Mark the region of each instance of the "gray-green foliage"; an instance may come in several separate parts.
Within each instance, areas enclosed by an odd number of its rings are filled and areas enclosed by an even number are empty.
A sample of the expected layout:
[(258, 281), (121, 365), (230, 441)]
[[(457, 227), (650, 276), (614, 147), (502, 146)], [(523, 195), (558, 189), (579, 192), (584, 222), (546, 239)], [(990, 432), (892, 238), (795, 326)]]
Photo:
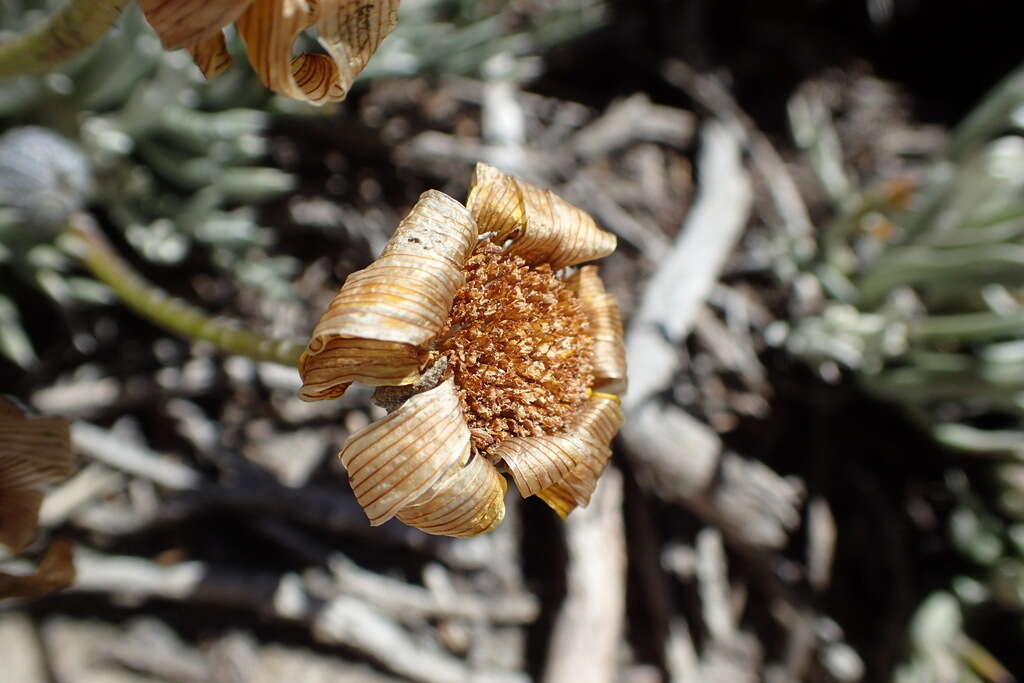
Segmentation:
[[(600, 0), (565, 0), (543, 3), (528, 15), (509, 9), (510, 3), (491, 0), (402, 0), (397, 27), (364, 71), (363, 78), (372, 78), (430, 73), (476, 77), (483, 75), (484, 66), (494, 55), (507, 54), (519, 57), (537, 56), (550, 48), (600, 26), (607, 18), (607, 4)], [(518, 60), (519, 77), (526, 77), (532, 69), (528, 61)]]
[[(291, 282), (299, 266), (290, 256), (271, 256), (277, 232), (259, 224), (254, 203), (292, 191), (293, 177), (266, 164), (266, 129), (276, 112), (312, 116), (323, 112), (269, 94), (248, 66), (240, 46), (234, 43), (235, 66), (206, 84), (185, 52), (165, 52), (134, 5), (117, 28), (88, 54), (60, 72), (41, 77), (0, 81), (0, 131), (29, 122), (51, 126), (80, 147), (91, 171), (92, 200), (146, 261), (164, 265), (180, 263), (198, 246), (209, 251), (213, 263), (233, 281), (256, 289), (274, 300), (294, 297)], [(479, 76), (489, 58), (498, 54), (527, 58), (601, 24), (605, 15), (604, 3), (593, 0), (562, 0), (522, 13), (503, 3), (468, 0), (405, 0), (398, 26), (365, 71), (363, 79), (425, 73)], [(11, 252), (8, 232), (0, 241), (0, 257), (15, 258), (17, 271), (67, 305), (75, 298), (97, 298), (97, 287), (70, 279), (51, 245), (42, 265), (26, 251)], [(0, 313), (8, 339), (0, 341), (0, 352), (24, 365), (34, 358), (13, 302), (0, 291)], [(16, 31), (41, 20), (56, 3), (43, 0), (6, 1), (0, 8), (0, 31)], [(517, 75), (525, 77), (534, 70), (529, 59), (516, 59)], [(14, 228), (13, 213), (0, 213)]]
[[(796, 322), (787, 339), (789, 350), (813, 362), (832, 361), (851, 369), (865, 390), (900, 407), (939, 443), (957, 453), (989, 458), (993, 464), (988, 479), (974, 480), (953, 469), (946, 480), (955, 505), (949, 520), (950, 539), (974, 569), (954, 581), (949, 592), (935, 595), (920, 607), (912, 633), (911, 656), (897, 679), (902, 682), (1000, 680), (1002, 669), (988, 653), (965, 635), (966, 609), (985, 605), (1024, 614), (1024, 195), (1024, 67), (1006, 78), (952, 134), (943, 157), (934, 161), (909, 203), (900, 185), (859, 193), (844, 169), (828, 116), (811, 102), (796, 100), (790, 110), (795, 132), (838, 212), (824, 231), (817, 256), (804, 264), (819, 280), (827, 297), (823, 311)], [(948, 624), (946, 630), (924, 627), (928, 624)]]
[[(817, 259), (807, 267), (819, 277), (829, 299), (823, 313), (800, 321), (789, 337), (789, 347), (803, 357), (834, 359), (855, 370), (867, 389), (904, 407), (941, 442), (966, 452), (1011, 456), (1024, 452), (1024, 255), (1024, 142), (1017, 108), (1006, 106), (1007, 92), (1018, 94), (1017, 107), (1024, 106), (1024, 71), (1013, 76), (977, 110), (987, 113), (998, 100), (1003, 116), (973, 115), (953, 134), (946, 157), (936, 161), (908, 207), (890, 189), (836, 198), (841, 212), (825, 231)], [(884, 222), (887, 234), (879, 236), (870, 226)], [(978, 428), (980, 419), (999, 428)], [(817, 139), (805, 137), (813, 152)]]
[[(276, 297), (292, 297), (290, 281), (298, 266), (290, 257), (268, 257), (276, 239), (274, 231), (259, 224), (253, 203), (293, 190), (293, 177), (266, 164), (265, 131), (271, 118), (265, 110), (271, 98), (243, 61), (223, 77), (206, 84), (185, 52), (166, 53), (134, 6), (115, 29), (91, 52), (62, 71), (42, 77), (0, 81), (0, 130), (8, 129), (10, 166), (4, 179), (27, 178), (33, 192), (22, 192), (5, 180), (13, 196), (0, 197), (3, 224), (2, 243), (12, 269), (65, 305), (81, 299), (96, 300), (98, 288), (68, 275), (69, 260), (61, 256), (52, 239), (67, 218), (59, 202), (69, 196), (55, 179), (72, 176), (91, 189), (91, 200), (147, 261), (166, 265), (179, 263), (197, 246), (210, 251), (213, 263), (234, 280)], [(89, 173), (55, 173), (54, 158), (69, 160), (74, 154), (52, 155), (27, 132), (42, 130), (17, 126), (26, 121), (42, 123), (62, 132), (84, 160)], [(33, 352), (18, 322), (18, 309), (0, 290), (0, 311), (6, 324), (0, 351), (22, 365), (32, 361)], [(30, 24), (43, 15), (37, 3), (25, 2), (19, 13), (6, 3), (2, 26), (13, 29)], [(41, 232), (37, 219), (47, 213), (62, 213)]]

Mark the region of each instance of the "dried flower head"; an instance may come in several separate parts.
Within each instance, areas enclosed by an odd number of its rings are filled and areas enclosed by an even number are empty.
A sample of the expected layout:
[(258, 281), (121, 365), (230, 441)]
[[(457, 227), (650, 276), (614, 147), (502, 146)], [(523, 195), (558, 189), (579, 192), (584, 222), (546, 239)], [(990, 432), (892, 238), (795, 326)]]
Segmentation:
[[(222, 72), (231, 63), (222, 29), (233, 22), (244, 43), (251, 63), (265, 85), (278, 93), (316, 104), (342, 100), (379, 45), (396, 25), (399, 0), (140, 0), (141, 9), (167, 49), (186, 48), (206, 78), (211, 78)], [(292, 47), (299, 35), (315, 26), (317, 39), (327, 54), (302, 54), (292, 57)]]
[(484, 164), (476, 165), (466, 206), (437, 190), (424, 193), (373, 264), (350, 275), (318, 323), (300, 363), (302, 399), (316, 400), (340, 397), (353, 381), (376, 386), (375, 400), (390, 411), (386, 417), (351, 435), (339, 454), (356, 496), (374, 526), (395, 517), (428, 533), (467, 537), (492, 530), (503, 518), (506, 471), (524, 497), (538, 495), (563, 517), (578, 505), (586, 505), (611, 454), (610, 443), (622, 422), (618, 394), (625, 390), (626, 376), (621, 324), (616, 300), (606, 293), (594, 266), (584, 266), (567, 276), (566, 268), (609, 255), (615, 248), (615, 236), (600, 230), (588, 215), (552, 194)]

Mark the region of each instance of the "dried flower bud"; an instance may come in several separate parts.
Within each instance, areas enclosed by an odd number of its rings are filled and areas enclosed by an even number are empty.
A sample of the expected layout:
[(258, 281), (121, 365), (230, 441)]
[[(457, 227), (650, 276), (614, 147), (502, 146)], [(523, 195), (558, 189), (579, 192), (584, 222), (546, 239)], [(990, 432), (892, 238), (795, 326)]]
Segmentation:
[(349, 437), (340, 454), (356, 496), (375, 526), (395, 517), (428, 533), (467, 537), (490, 530), (503, 519), (506, 484), (502, 472), (510, 472), (522, 496), (538, 495), (563, 517), (578, 505), (586, 505), (611, 454), (610, 442), (623, 420), (616, 393), (625, 387), (626, 375), (618, 308), (601, 283), (595, 267), (587, 266), (567, 280), (559, 276), (560, 269), (611, 253), (616, 238), (598, 228), (589, 216), (552, 194), (480, 163), (474, 174), (468, 209), (443, 193), (428, 191), (399, 226), (378, 261), (349, 277), (318, 324), (299, 366), (304, 383), (299, 395), (307, 401), (340, 396), (353, 380), (380, 386), (377, 398), (391, 413)]
[(13, 210), (16, 226), (9, 234), (0, 231), (0, 241), (7, 243), (33, 243), (51, 239), (65, 227), (70, 215), (84, 205), (91, 187), (91, 177), (88, 164), (83, 154), (72, 142), (45, 128), (34, 126), (11, 129), (0, 137), (0, 209)]

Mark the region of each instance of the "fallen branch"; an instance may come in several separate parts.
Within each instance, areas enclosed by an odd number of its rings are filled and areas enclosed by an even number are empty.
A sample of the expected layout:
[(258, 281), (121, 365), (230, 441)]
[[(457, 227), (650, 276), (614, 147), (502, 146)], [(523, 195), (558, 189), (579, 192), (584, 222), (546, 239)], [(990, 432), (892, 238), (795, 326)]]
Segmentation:
[(472, 681), (482, 683), (524, 683), (526, 677), (511, 672), (475, 671), (462, 661), (443, 652), (426, 647), (381, 610), (365, 601), (350, 595), (342, 595), (325, 603), (315, 598), (296, 575), (246, 574), (196, 561), (165, 567), (136, 557), (106, 557), (80, 549), (76, 554), (78, 577), (73, 591), (112, 594), (128, 599), (143, 600), (157, 598), (182, 602), (245, 609), (260, 615), (307, 626), (316, 640), (324, 645), (337, 645), (354, 649), (407, 679), (423, 683), (449, 683), (453, 681)]
[(588, 507), (575, 512), (565, 523), (569, 554), (568, 593), (560, 609), (551, 638), (543, 680), (548, 683), (577, 680), (592, 683), (612, 683), (618, 680), (618, 659), (625, 619), (626, 556), (624, 522), (622, 511), (623, 482), (621, 473), (611, 467), (604, 474)]
[(640, 308), (630, 324), (626, 338), (631, 389), (622, 402), (628, 417), (621, 434), (637, 466), (639, 479), (663, 499), (681, 503), (709, 522), (724, 529), (731, 539), (752, 546), (779, 547), (785, 544), (788, 530), (800, 520), (796, 508), (803, 491), (796, 482), (783, 479), (759, 463), (732, 454), (723, 456), (721, 441), (711, 429), (662, 396), (670, 390), (681, 361), (680, 350), (749, 219), (752, 199), (750, 182), (741, 160), (743, 134), (735, 127), (712, 121), (703, 130), (700, 162), (701, 184), (695, 205), (670, 252), (665, 256), (645, 289)]

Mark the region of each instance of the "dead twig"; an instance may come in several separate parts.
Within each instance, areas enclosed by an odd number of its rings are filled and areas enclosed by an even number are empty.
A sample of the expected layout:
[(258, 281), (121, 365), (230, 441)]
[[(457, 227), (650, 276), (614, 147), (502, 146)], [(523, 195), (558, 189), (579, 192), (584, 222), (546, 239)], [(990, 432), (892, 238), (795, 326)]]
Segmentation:
[(316, 599), (297, 575), (291, 574), (280, 576), (267, 573), (246, 574), (232, 568), (221, 568), (201, 562), (184, 562), (167, 568), (137, 557), (108, 557), (80, 549), (76, 554), (77, 580), (73, 590), (117, 595), (124, 599), (144, 600), (153, 598), (245, 609), (264, 616), (307, 625), (316, 640), (327, 645), (340, 645), (359, 651), (392, 671), (413, 681), (425, 683), (449, 683), (453, 681), (477, 681), (481, 683), (521, 683), (526, 679), (520, 674), (491, 671), (474, 671), (461, 661), (439, 650), (426, 647), (379, 608), (351, 595), (343, 595), (326, 602)]
[[(626, 339), (631, 387), (623, 402), (628, 418), (621, 434), (638, 466), (638, 476), (665, 500), (682, 503), (706, 520), (725, 529), (737, 542), (764, 547), (780, 547), (799, 518), (795, 508), (803, 491), (793, 482), (782, 479), (761, 464), (731, 455), (723, 459), (721, 442), (712, 430), (660, 395), (669, 390), (681, 361), (679, 351), (748, 221), (752, 200), (750, 182), (741, 162), (742, 135), (735, 127), (714, 121), (707, 123), (702, 134), (703, 148), (700, 160), (701, 185), (695, 204), (670, 253), (664, 258), (645, 289), (640, 308), (629, 327)], [(715, 478), (720, 469), (725, 476)]]
[(491, 596), (435, 591), (417, 586), (364, 569), (342, 555), (335, 554), (328, 561), (332, 577), (311, 588), (318, 597), (327, 599), (342, 594), (351, 595), (368, 601), (402, 619), (414, 619), (452, 617), (472, 620), (483, 619), (493, 623), (530, 623), (538, 616), (539, 605), (535, 596), (527, 593)]
[[(722, 83), (713, 74), (699, 74), (681, 60), (671, 60), (664, 66), (663, 76), (670, 83), (683, 90), (706, 107), (717, 117), (736, 127), (742, 134), (749, 147), (753, 167), (767, 187), (778, 217), (778, 227), (789, 242), (789, 249), (795, 261), (803, 261), (814, 255), (814, 227), (800, 192), (785, 163), (768, 138), (742, 110)], [(789, 263), (783, 276), (792, 277), (798, 274), (794, 263)]]
[(618, 680), (618, 656), (625, 615), (625, 538), (622, 512), (623, 478), (617, 470), (609, 468), (604, 474), (588, 507), (577, 511), (567, 520), (566, 529), (569, 557), (568, 594), (560, 609), (551, 639), (543, 680), (548, 683), (576, 680), (591, 683), (611, 683)]

